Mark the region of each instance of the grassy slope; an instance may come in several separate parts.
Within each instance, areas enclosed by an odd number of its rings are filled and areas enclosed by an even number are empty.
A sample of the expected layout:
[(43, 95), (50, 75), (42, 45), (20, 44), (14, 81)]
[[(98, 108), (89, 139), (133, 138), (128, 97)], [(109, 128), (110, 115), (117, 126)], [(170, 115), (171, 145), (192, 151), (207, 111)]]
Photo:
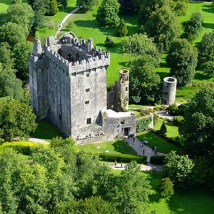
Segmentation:
[(0, 13), (6, 12), (9, 5), (10, 5), (11, 1), (12, 0), (0, 0)]

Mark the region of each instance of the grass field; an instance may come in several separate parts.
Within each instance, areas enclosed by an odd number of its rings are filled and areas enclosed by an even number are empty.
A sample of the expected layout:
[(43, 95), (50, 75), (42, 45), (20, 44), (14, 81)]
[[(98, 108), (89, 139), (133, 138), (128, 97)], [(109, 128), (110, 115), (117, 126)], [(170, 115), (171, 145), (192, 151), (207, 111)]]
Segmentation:
[(151, 149), (154, 145), (155, 146), (158, 148), (158, 152), (164, 153), (167, 154), (171, 151), (173, 150), (178, 152), (179, 154), (181, 153), (181, 149), (172, 144), (161, 138), (150, 132), (142, 132), (137, 134), (137, 138), (141, 141), (146, 140), (148, 141), (148, 145)]
[(10, 5), (11, 1), (12, 0), (0, 0), (0, 13), (6, 12), (9, 5)]
[(108, 150), (110, 154), (126, 154), (137, 155), (137, 154), (133, 148), (129, 146), (127, 142), (122, 139), (116, 139), (115, 141), (111, 142), (105, 142), (93, 144), (78, 145), (78, 148), (79, 150), (91, 153), (104, 153)]

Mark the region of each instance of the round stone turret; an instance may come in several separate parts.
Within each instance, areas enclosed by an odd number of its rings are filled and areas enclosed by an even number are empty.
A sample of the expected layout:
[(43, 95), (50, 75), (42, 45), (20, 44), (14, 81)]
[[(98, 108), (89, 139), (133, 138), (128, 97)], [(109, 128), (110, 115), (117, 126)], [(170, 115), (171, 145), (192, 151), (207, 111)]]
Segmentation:
[(122, 109), (124, 110), (128, 110), (129, 98), (129, 71), (124, 69), (119, 71), (119, 80), (120, 88), (119, 93), (121, 104)]
[(176, 92), (177, 80), (176, 78), (172, 77), (166, 77), (164, 78), (163, 89), (163, 103), (166, 105), (170, 105), (174, 103), (175, 103)]
[(41, 54), (42, 52), (41, 41), (38, 39), (34, 41), (33, 55), (36, 56)]

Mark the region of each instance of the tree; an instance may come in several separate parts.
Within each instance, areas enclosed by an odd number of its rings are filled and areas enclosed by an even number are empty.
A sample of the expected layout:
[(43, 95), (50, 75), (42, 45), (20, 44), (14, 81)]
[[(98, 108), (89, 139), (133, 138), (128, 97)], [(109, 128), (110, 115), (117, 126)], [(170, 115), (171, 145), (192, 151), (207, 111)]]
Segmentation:
[(147, 38), (149, 37), (145, 34), (138, 33), (140, 34), (134, 34), (130, 36), (124, 41), (123, 48), (125, 52), (129, 54), (131, 63), (133, 58), (135, 59), (139, 56), (143, 56), (145, 55), (147, 56), (151, 56), (151, 62), (155, 65), (153, 66), (158, 67), (160, 62), (160, 55), (157, 48), (156, 44), (154, 43), (152, 38)]
[(85, 12), (92, 9), (92, 7), (95, 5), (96, 1), (94, 0), (77, 0), (77, 6), (81, 8), (79, 9), (84, 12)]
[(184, 37), (185, 38), (189, 41), (191, 42), (198, 37), (199, 33), (202, 29), (203, 19), (201, 13), (197, 12), (192, 14), (190, 20), (183, 23)]
[(172, 182), (169, 178), (163, 178), (161, 181), (160, 186), (159, 184), (158, 190), (160, 194), (160, 197), (163, 198), (167, 198), (171, 197), (174, 193), (174, 189), (173, 186), (174, 186)]
[(4, 69), (6, 70), (0, 70), (0, 97), (4, 97), (8, 96), (14, 99), (19, 99), (23, 97), (23, 91), (22, 84), (21, 80), (18, 79), (13, 71), (9, 69), (8, 70)]
[(14, 47), (13, 50), (15, 61), (15, 69), (19, 70), (18, 71), (18, 73), (22, 78), (22, 79), (26, 80), (28, 77), (28, 72), (29, 74), (28, 67), (28, 57), (29, 53), (31, 53), (33, 48), (33, 44), (30, 42), (24, 41), (26, 42), (21, 43), (17, 43)]
[(128, 30), (125, 22), (124, 19), (120, 19), (120, 22), (118, 27), (117, 28), (117, 35), (120, 37), (126, 36), (128, 34)]
[(166, 0), (143, 0), (141, 4), (140, 3), (139, 19), (139, 23), (140, 25), (144, 24), (150, 19), (151, 15), (159, 9), (163, 7), (164, 5), (168, 5), (168, 1)]
[(53, 15), (57, 14), (58, 10), (59, 11), (58, 7), (57, 0), (50, 0), (50, 4), (49, 2), (50, 6), (49, 8), (50, 8), (48, 12), (48, 15), (55, 16)]
[(151, 193), (151, 188), (145, 176), (141, 173), (139, 168), (136, 163), (137, 162), (132, 162), (128, 165), (127, 170), (122, 171), (120, 175), (114, 178), (115, 187), (114, 187), (113, 191), (110, 191), (107, 196), (108, 200), (110, 200), (116, 207), (119, 211), (119, 213), (126, 213), (141, 214), (148, 213), (148, 204), (149, 198), (148, 198)]
[(139, 57), (133, 64), (132, 62), (132, 66), (130, 70), (130, 98), (132, 101), (136, 101), (136, 97), (140, 97), (142, 102), (154, 102), (155, 98), (155, 96), (159, 90), (160, 77), (159, 76), (155, 71), (155, 67), (153, 63), (151, 63), (152, 59), (152, 57), (148, 55), (142, 55), (142, 57)]
[(96, 19), (100, 26), (114, 26), (118, 25), (120, 18), (119, 20), (118, 14), (120, 5), (119, 4), (117, 0), (103, 0), (101, 6), (99, 7), (97, 12)]
[(20, 42), (24, 42), (26, 39), (26, 32), (24, 32), (22, 26), (15, 23), (14, 23), (9, 22), (1, 26), (0, 27), (0, 42), (6, 42), (12, 47), (16, 44)]
[(0, 137), (4, 139), (5, 141), (9, 141), (13, 140), (14, 137), (27, 138), (29, 137), (30, 133), (36, 129), (37, 125), (35, 121), (36, 117), (32, 110), (32, 109), (29, 105), (19, 101), (15, 100), (0, 100)]
[(112, 36), (108, 35), (106, 38), (105, 42), (105, 46), (109, 47), (113, 47), (115, 43), (114, 42)]
[(127, 13), (130, 14), (136, 13), (139, 8), (139, 5), (137, 1), (135, 0), (119, 0), (120, 5), (120, 9), (122, 13), (127, 14)]
[(188, 2), (190, 1), (187, 0), (170, 0), (169, 3), (172, 10), (173, 11), (174, 11), (176, 15), (180, 16), (184, 16), (186, 14), (188, 6)]
[(163, 122), (160, 129), (160, 134), (164, 136), (166, 135), (167, 130), (165, 121), (163, 121)]
[(9, 44), (6, 42), (1, 42), (0, 45), (0, 63), (2, 63), (3, 70), (4, 69), (5, 69), (9, 70), (13, 68), (14, 66), (14, 55)]
[(193, 161), (189, 159), (187, 155), (183, 156), (177, 155), (175, 151), (173, 151), (168, 154), (167, 154), (165, 158), (165, 162), (166, 162), (163, 168), (163, 172), (165, 177), (169, 177), (175, 186), (179, 187), (183, 187), (183, 188), (191, 186), (193, 183), (193, 174), (192, 172), (194, 165)]
[(170, 75), (178, 79), (178, 85), (185, 85), (189, 83), (190, 83), (194, 76), (197, 63), (197, 49), (193, 47), (192, 46), (186, 39), (175, 39), (171, 44), (169, 50), (169, 52), (166, 59), (167, 63), (171, 69), (170, 70)]
[(213, 137), (214, 129), (214, 88), (204, 88), (199, 91), (191, 101), (185, 110), (184, 116), (184, 120), (182, 124), (179, 128), (179, 133), (184, 136), (185, 142), (185, 149), (187, 153), (195, 155), (207, 155), (214, 150), (214, 135)]
[(179, 35), (180, 31), (179, 29), (179, 25), (175, 16), (168, 6), (163, 6), (163, 7), (159, 9), (151, 15), (150, 19), (145, 23), (145, 32), (146, 30), (148, 36), (154, 38), (154, 41), (157, 45), (160, 52), (163, 52), (168, 50), (170, 42)]
[(212, 77), (214, 74), (214, 54), (214, 31), (205, 34), (200, 42), (198, 46), (198, 67), (199, 69), (203, 69), (204, 73), (210, 77)]
[(25, 3), (14, 3), (16, 4), (11, 4), (8, 8), (7, 12), (7, 16), (8, 22), (16, 23), (17, 24), (21, 26), (22, 26), (22, 31), (26, 31), (25, 32), (26, 37), (29, 33), (33, 24), (34, 18), (34, 12), (32, 8), (29, 4)]

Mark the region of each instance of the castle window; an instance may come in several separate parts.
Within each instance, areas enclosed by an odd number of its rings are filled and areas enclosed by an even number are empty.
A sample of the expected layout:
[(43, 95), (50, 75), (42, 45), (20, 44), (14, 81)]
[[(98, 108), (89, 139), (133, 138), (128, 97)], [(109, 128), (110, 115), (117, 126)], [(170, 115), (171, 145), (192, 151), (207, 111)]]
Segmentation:
[(86, 103), (84, 104), (89, 104), (89, 100), (88, 100), (84, 102)]
[(128, 91), (128, 87), (127, 86), (125, 90)]
[(86, 77), (89, 77), (89, 73), (88, 74), (87, 72)]
[(123, 120), (122, 119), (121, 124), (125, 124), (125, 120)]
[(63, 115), (59, 114), (59, 120), (61, 120), (62, 116)]
[(87, 118), (87, 124), (91, 124), (91, 118)]
[(88, 88), (87, 87), (86, 92), (89, 92), (90, 90), (90, 88)]

